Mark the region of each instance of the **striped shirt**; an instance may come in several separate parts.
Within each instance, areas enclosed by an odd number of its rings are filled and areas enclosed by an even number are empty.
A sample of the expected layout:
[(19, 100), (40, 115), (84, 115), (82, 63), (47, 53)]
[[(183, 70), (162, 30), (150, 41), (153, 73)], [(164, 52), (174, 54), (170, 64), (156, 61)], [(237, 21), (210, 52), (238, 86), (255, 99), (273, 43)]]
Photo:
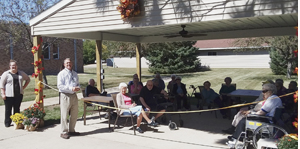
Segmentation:
[(79, 79), (77, 73), (74, 71), (73, 70), (71, 71), (68, 69), (66, 68), (59, 72), (59, 73), (57, 77), (57, 86), (59, 90), (59, 92), (67, 93), (72, 94), (76, 93), (72, 91), (72, 88), (78, 86), (79, 86)]

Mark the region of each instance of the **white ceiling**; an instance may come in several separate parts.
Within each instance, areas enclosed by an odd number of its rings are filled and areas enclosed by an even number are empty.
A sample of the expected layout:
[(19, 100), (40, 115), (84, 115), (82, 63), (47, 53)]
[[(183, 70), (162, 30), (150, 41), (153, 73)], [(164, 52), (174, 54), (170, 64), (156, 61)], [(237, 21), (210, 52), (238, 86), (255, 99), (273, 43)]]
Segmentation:
[(256, 17), (240, 18), (236, 18), (224, 20), (211, 21), (188, 23), (184, 24), (186, 25), (185, 31), (186, 29), (190, 34), (199, 33), (204, 33), (208, 36), (202, 36), (187, 38), (178, 37), (172, 38), (166, 38), (163, 36), (178, 34), (178, 32), (182, 30), (180, 24), (172, 25), (160, 25), (135, 28), (114, 30), (110, 30), (103, 32), (86, 32), (65, 34), (45, 35), (46, 36), (51, 36), (69, 38), (89, 39), (100, 40), (100, 39), (107, 40), (119, 41), (134, 42), (164, 42), (173, 41), (196, 40), (216, 39), (237, 38), (249, 37), (272, 36), (295, 35), (297, 31), (293, 28), (298, 25), (298, 16), (297, 12), (292, 14), (262, 16)]

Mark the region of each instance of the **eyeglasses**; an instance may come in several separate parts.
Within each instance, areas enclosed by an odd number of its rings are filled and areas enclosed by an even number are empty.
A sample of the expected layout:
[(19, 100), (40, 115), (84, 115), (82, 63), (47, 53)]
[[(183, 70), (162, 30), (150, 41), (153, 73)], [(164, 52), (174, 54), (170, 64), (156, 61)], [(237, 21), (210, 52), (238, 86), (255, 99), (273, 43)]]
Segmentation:
[(263, 93), (265, 93), (269, 91), (270, 90), (262, 90)]

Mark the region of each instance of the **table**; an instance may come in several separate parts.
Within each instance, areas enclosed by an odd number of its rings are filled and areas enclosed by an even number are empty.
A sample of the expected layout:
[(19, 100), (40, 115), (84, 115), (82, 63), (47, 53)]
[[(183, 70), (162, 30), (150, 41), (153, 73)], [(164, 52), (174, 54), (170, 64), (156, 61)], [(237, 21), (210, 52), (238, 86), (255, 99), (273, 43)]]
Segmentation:
[[(260, 96), (261, 92), (260, 90), (251, 90), (241, 89), (237, 89), (237, 90), (230, 92), (232, 93), (227, 94), (227, 96), (235, 97), (239, 100), (235, 101), (238, 102), (238, 103), (242, 101), (247, 102), (252, 102)], [(231, 118), (231, 110), (228, 110), (228, 114), (230, 120)], [(239, 108), (236, 109), (239, 110)]]
[[(110, 102), (114, 101), (113, 100), (113, 98), (112, 97), (100, 96), (90, 96), (92, 97), (87, 97), (80, 99), (83, 101), (84, 101), (84, 125), (86, 125), (86, 115), (87, 109), (86, 111), (87, 106), (87, 102), (99, 102), (106, 103), (109, 107)], [(109, 116), (108, 120), (109, 130), (110, 128), (110, 114), (111, 109), (108, 109), (107, 111)], [(103, 111), (102, 108), (101, 111)], [(94, 109), (93, 111), (95, 111)], [(96, 111), (98, 111), (97, 109)]]
[(228, 94), (228, 96), (239, 97), (260, 97), (258, 96), (262, 93), (261, 92), (260, 90), (250, 90), (238, 89)]

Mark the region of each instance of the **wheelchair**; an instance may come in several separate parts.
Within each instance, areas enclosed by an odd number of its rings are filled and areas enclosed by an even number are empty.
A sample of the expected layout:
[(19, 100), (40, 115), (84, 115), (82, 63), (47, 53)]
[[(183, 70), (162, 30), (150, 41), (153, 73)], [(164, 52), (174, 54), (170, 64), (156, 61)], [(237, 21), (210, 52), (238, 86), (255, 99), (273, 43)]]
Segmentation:
[[(262, 116), (250, 114), (246, 117), (246, 123), (245, 127), (246, 127), (245, 131), (240, 134), (234, 146), (235, 149), (247, 149), (248, 145), (250, 144), (255, 148), (261, 148), (262, 146), (260, 145), (265, 144), (267, 143), (265, 142), (270, 142), (268, 147), (270, 148), (274, 147), (275, 149), (276, 145), (275, 141), (276, 141), (283, 136), (288, 134), (283, 128), (277, 125), (275, 125), (278, 120), (279, 122), (283, 108), (284, 107), (277, 107), (275, 111), (274, 117), (264, 116)], [(242, 143), (238, 141), (238, 140), (242, 140), (243, 142)], [(256, 119), (256, 120), (253, 120), (253, 118)]]

